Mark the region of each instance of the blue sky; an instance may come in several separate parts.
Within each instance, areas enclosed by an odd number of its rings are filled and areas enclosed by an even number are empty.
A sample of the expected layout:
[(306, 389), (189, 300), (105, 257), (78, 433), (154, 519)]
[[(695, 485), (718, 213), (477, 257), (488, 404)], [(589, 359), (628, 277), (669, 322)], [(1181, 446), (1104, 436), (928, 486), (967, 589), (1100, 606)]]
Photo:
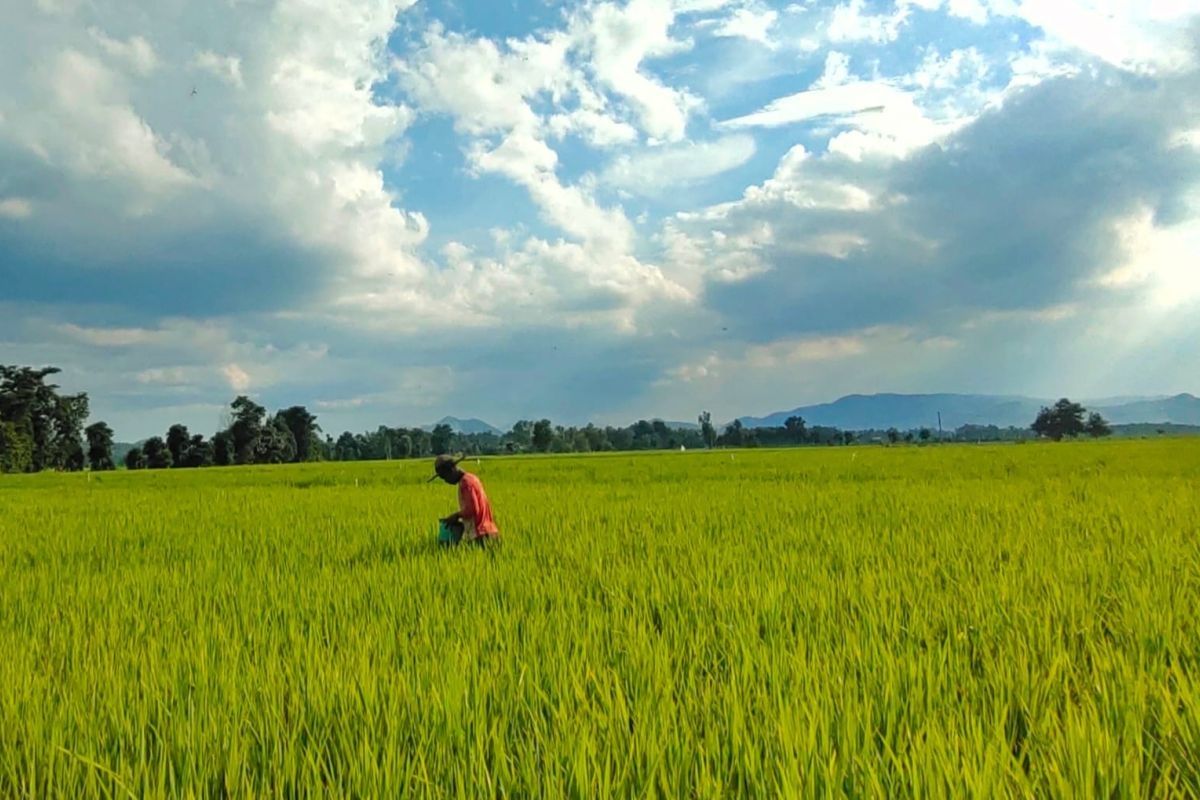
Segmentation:
[(565, 422), (758, 414), (861, 391), (951, 391), (1093, 396), (1197, 391), (1200, 363), (1200, 4), (1178, 0), (580, 0), (353, 0), (135, 4), (103, 0), (32, 0), (7, 14), (0, 40), (0, 363), (58, 364), (64, 386), (90, 392), (94, 417), (108, 420), (123, 440), (151, 436), (177, 421), (211, 433), (232, 396), (247, 392), (269, 407), (307, 403), (328, 432), (425, 423), (449, 413), (503, 423), (543, 415)]

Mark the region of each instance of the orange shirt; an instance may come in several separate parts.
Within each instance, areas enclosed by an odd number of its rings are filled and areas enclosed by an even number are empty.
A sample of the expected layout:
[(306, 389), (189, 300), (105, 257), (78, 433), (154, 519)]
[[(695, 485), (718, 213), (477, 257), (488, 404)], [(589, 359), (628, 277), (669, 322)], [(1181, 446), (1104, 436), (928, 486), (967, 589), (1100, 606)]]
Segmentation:
[(467, 538), (479, 536), (497, 536), (499, 532), (490, 503), (479, 478), (471, 473), (464, 473), (458, 485), (458, 495), (461, 515), (466, 527)]

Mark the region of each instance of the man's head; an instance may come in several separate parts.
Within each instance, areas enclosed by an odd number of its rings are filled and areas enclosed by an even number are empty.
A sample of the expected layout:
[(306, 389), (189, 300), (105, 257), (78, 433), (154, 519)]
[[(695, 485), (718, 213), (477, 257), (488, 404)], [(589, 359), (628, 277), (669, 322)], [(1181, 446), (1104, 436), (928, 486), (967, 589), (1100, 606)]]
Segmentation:
[(436, 457), (434, 466), (436, 475), (448, 484), (456, 484), (461, 480), (463, 473), (457, 466), (458, 462), (454, 457), (447, 455), (441, 455)]

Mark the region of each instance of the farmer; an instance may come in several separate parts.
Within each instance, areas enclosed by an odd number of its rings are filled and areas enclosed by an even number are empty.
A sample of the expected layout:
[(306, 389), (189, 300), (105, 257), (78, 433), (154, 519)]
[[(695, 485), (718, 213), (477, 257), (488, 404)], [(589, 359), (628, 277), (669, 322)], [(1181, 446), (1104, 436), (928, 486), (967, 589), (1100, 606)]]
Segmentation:
[(458, 465), (459, 461), (448, 455), (437, 456), (435, 463), (435, 475), (447, 483), (458, 487), (459, 510), (440, 520), (453, 528), (462, 530), (462, 540), (474, 542), (481, 546), (490, 541), (498, 541), (499, 533), (490, 503), (479, 478), (460, 469)]

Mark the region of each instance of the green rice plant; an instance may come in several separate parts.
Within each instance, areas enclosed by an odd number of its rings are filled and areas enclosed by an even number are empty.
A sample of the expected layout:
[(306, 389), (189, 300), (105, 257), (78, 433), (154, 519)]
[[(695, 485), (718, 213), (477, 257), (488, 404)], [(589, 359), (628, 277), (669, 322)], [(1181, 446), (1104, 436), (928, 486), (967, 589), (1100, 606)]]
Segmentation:
[(942, 797), (1200, 797), (1200, 445), (1182, 440), (1061, 445), (852, 448), (499, 459), (465, 464), (483, 477), (505, 535), (500, 549), (440, 551), (434, 524), (455, 502), (447, 486), (425, 484), (429, 464), (404, 462), (2, 477), (0, 502), (0, 797)]

